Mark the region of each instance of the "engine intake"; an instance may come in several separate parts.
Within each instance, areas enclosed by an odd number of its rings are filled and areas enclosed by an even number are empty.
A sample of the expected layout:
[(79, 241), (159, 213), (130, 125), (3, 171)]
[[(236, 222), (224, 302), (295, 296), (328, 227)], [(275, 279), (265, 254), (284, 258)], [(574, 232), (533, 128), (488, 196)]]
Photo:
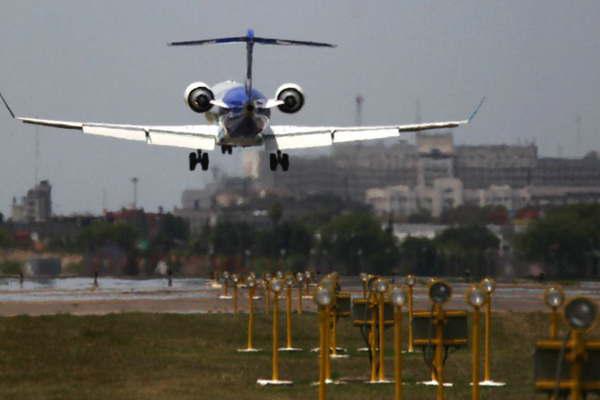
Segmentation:
[(209, 86), (202, 82), (196, 82), (191, 84), (186, 88), (185, 95), (185, 100), (188, 106), (195, 112), (200, 113), (204, 113), (210, 110), (212, 107), (211, 101), (214, 100), (214, 95), (212, 91)]
[(283, 85), (278, 88), (276, 96), (277, 100), (283, 101), (283, 104), (279, 105), (278, 108), (281, 112), (286, 113), (295, 113), (301, 110), (305, 102), (305, 98), (302, 89), (299, 85), (289, 83)]

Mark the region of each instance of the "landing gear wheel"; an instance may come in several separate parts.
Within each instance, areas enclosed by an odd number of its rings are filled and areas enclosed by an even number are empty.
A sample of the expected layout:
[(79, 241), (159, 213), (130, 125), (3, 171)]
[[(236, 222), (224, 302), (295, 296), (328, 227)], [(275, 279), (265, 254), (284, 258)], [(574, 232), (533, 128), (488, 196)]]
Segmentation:
[(289, 167), (289, 156), (287, 153), (283, 153), (280, 158), (280, 162), (279, 162), (281, 166), (283, 171), (288, 171)]
[(233, 150), (232, 146), (228, 146), (227, 150), (228, 154), (229, 154), (231, 155)]
[(272, 171), (276, 171), (278, 163), (278, 158), (276, 154), (272, 153), (271, 153), (269, 157), (269, 163), (271, 172)]
[(202, 167), (203, 172), (204, 171), (208, 170), (209, 164), (209, 157), (208, 153), (202, 153), (201, 156), (200, 163)]
[(194, 171), (199, 161), (199, 160), (198, 156), (196, 152), (191, 152), (189, 155), (189, 169), (190, 171)]

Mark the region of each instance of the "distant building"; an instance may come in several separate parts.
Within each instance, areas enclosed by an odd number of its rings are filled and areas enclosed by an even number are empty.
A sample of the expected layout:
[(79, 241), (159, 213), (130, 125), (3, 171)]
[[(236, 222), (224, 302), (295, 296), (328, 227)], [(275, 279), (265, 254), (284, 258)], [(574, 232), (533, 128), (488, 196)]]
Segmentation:
[(39, 222), (45, 222), (49, 220), (52, 214), (51, 186), (47, 180), (43, 180), (33, 188), (28, 191), (26, 196), (22, 197), (19, 203), (16, 198), (13, 198), (11, 214), (12, 221), (20, 223)]

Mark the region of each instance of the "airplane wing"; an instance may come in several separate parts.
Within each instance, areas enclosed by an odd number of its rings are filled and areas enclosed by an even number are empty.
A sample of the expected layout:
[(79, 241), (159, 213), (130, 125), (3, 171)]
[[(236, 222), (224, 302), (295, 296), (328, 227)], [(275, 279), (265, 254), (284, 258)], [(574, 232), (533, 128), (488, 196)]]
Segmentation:
[(50, 120), (16, 116), (1, 92), (0, 98), (12, 118), (30, 124), (80, 131), (85, 134), (128, 140), (145, 142), (149, 144), (164, 146), (205, 150), (209, 151), (214, 149), (220, 129), (217, 125), (193, 125), (171, 126), (132, 125), (118, 124), (112, 124)]
[(267, 150), (271, 151), (278, 150), (286, 150), (329, 146), (338, 143), (399, 137), (404, 132), (416, 132), (428, 130), (458, 127), (470, 123), (486, 99), (484, 97), (467, 119), (462, 120), (424, 123), (401, 125), (377, 126), (335, 127), (313, 127), (291, 126), (271, 126), (271, 132), (265, 135)]

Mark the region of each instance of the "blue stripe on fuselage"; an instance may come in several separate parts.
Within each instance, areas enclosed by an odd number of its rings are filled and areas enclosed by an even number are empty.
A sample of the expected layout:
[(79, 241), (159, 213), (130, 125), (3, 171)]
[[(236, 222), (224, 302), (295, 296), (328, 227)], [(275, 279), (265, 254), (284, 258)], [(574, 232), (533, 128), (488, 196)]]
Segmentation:
[[(239, 86), (231, 89), (227, 91), (223, 97), (223, 102), (227, 104), (231, 108), (241, 108), (247, 103), (249, 99), (245, 91), (245, 87)], [(253, 101), (260, 100), (266, 100), (265, 96), (257, 90), (253, 89), (251, 93), (251, 97)]]

